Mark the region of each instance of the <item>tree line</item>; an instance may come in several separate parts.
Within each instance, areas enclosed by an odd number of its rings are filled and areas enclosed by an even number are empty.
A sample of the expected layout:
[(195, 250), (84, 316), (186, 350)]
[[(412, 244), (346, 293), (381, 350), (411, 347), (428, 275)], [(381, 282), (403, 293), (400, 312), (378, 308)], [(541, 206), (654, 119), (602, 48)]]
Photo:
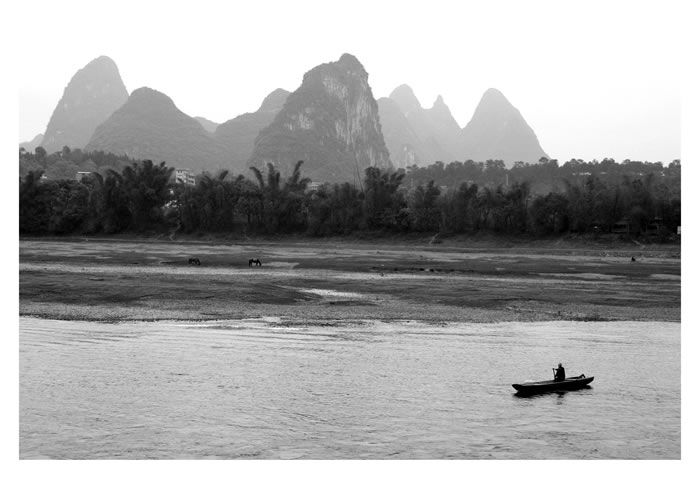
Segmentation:
[(56, 180), (63, 179), (73, 179), (79, 171), (99, 172), (104, 175), (110, 169), (118, 171), (132, 164), (133, 160), (125, 155), (117, 155), (100, 151), (83, 152), (80, 148), (71, 149), (65, 145), (60, 151), (49, 154), (43, 147), (39, 146), (32, 152), (20, 147), (19, 152), (19, 168), (20, 176), (24, 176), (31, 171), (42, 170), (48, 178)]
[[(494, 163), (435, 164), (428, 167), (394, 171), (366, 168), (362, 183), (314, 184), (302, 175), (302, 162), (297, 163), (291, 174), (284, 179), (272, 163), (263, 170), (252, 168), (250, 176), (232, 175), (227, 171), (200, 174), (194, 186), (174, 181), (173, 168), (147, 160), (132, 161), (120, 170), (105, 168), (79, 179), (46, 179), (41, 168), (29, 170), (19, 180), (20, 234), (110, 234), (122, 232), (174, 234), (218, 233), (249, 234), (306, 234), (321, 237), (369, 232), (400, 234), (420, 233), (471, 234), (483, 232), (510, 235), (552, 235), (612, 232), (623, 221), (632, 235), (663, 231), (673, 232), (680, 223), (680, 161), (660, 168), (655, 164), (625, 165), (606, 163), (607, 172), (617, 167), (621, 172), (603, 174), (599, 163), (576, 163), (564, 171), (551, 159), (541, 163), (510, 168), (508, 180), (494, 173)], [(518, 176), (520, 170), (531, 170), (543, 177), (547, 168), (555, 180), (546, 192), (533, 191), (532, 182)], [(452, 170), (449, 186), (439, 173)], [(120, 165), (123, 157), (113, 157), (108, 160)]]
[(563, 189), (565, 181), (572, 181), (584, 176), (595, 176), (609, 184), (621, 183), (627, 177), (633, 178), (654, 175), (657, 181), (678, 189), (680, 194), (680, 160), (674, 160), (666, 166), (661, 162), (654, 163), (626, 160), (620, 163), (611, 158), (605, 158), (601, 161), (595, 160), (588, 162), (578, 159), (572, 159), (560, 166), (558, 160), (543, 157), (535, 164), (516, 162), (511, 168), (507, 168), (502, 160), (489, 160), (485, 162), (475, 162), (471, 160), (446, 164), (440, 161), (425, 167), (413, 166), (406, 169), (406, 180), (408, 184), (425, 183), (431, 179), (441, 186), (455, 187), (465, 181), (493, 187), (501, 183), (526, 182), (531, 185), (532, 191), (538, 194), (545, 194), (558, 189)]

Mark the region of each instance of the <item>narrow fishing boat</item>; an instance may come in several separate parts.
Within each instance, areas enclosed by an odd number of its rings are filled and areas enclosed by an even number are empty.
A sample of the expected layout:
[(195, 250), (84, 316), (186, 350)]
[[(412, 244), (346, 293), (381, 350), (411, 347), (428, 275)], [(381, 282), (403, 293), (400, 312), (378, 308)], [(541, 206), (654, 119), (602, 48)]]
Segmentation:
[(570, 390), (579, 389), (585, 387), (594, 380), (594, 376), (587, 377), (583, 374), (579, 376), (566, 378), (562, 380), (556, 381), (552, 380), (535, 382), (531, 382), (519, 384), (512, 384), (518, 393), (525, 394), (535, 394), (547, 392)]

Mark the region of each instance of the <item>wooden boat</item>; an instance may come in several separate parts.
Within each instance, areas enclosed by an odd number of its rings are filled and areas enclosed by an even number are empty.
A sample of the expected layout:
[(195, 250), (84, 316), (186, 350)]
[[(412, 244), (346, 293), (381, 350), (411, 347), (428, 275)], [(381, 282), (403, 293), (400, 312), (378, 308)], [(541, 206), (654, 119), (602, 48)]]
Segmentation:
[(512, 385), (519, 394), (537, 394), (546, 392), (576, 390), (585, 387), (594, 380), (594, 376), (588, 377), (582, 374), (582, 375), (575, 377), (569, 377), (561, 381), (547, 380), (549, 381), (532, 382)]

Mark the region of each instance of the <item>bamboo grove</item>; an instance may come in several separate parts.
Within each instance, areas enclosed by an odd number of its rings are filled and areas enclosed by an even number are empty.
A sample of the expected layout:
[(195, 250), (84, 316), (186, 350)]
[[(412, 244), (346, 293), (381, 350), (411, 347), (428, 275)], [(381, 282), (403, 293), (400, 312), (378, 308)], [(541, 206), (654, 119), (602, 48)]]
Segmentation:
[(20, 159), (40, 168), (26, 169), (19, 186), (20, 234), (49, 235), (136, 233), (145, 234), (204, 234), (263, 235), (303, 234), (321, 237), (360, 234), (479, 234), (548, 236), (613, 232), (615, 225), (625, 221), (630, 234), (644, 236), (654, 226), (658, 236), (666, 236), (680, 226), (680, 160), (666, 166), (656, 163), (572, 160), (561, 166), (554, 160), (543, 159), (535, 165), (517, 164), (509, 170), (499, 161), (442, 164), (391, 171), (367, 168), (362, 183), (314, 184), (302, 175), (302, 161), (285, 178), (271, 163), (262, 171), (252, 167), (249, 176), (235, 176), (226, 171), (199, 175), (194, 186), (174, 181), (173, 168), (147, 160), (135, 161), (98, 152), (88, 159), (98, 171), (80, 179), (48, 179), (43, 175), (46, 157), (20, 151)]

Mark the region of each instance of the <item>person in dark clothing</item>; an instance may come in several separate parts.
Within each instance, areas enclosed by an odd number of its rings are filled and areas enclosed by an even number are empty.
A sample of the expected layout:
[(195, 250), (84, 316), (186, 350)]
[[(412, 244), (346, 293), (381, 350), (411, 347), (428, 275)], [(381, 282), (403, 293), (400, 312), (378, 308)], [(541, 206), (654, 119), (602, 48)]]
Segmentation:
[(561, 363), (559, 363), (557, 368), (555, 370), (553, 367), (554, 375), (554, 381), (563, 381), (565, 378), (565, 370)]

